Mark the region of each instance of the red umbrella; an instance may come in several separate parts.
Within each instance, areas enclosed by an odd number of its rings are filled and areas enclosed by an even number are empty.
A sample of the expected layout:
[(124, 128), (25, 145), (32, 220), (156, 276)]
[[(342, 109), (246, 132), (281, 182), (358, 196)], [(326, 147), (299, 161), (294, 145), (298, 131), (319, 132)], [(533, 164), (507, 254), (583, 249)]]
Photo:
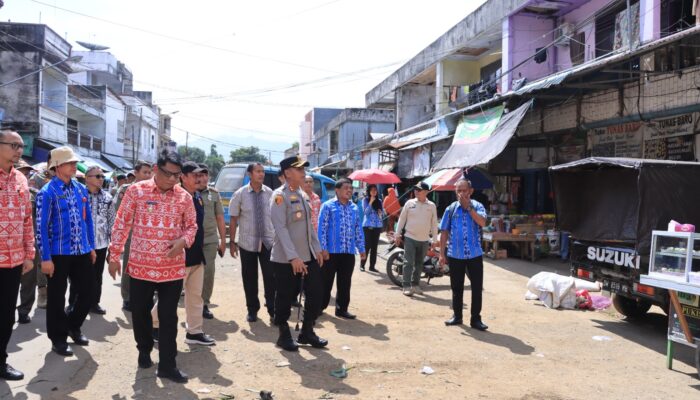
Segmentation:
[(399, 177), (393, 173), (377, 169), (364, 169), (355, 171), (348, 176), (349, 179), (357, 181), (361, 181), (370, 184), (389, 184), (402, 183)]

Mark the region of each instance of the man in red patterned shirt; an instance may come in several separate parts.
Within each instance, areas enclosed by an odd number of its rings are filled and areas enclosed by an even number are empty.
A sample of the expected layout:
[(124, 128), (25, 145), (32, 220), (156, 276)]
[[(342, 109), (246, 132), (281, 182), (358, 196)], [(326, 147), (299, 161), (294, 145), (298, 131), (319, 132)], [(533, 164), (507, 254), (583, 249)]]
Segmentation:
[(192, 198), (182, 187), (176, 186), (182, 173), (182, 161), (177, 153), (164, 151), (160, 155), (154, 170), (154, 179), (134, 183), (126, 192), (118, 210), (112, 233), (112, 241), (109, 248), (109, 273), (114, 279), (121, 270), (120, 262), (124, 244), (133, 228), (127, 271), (131, 278), (130, 301), (134, 334), (139, 352), (138, 365), (142, 368), (149, 368), (152, 364), (150, 353), (153, 347), (151, 310), (154, 292), (158, 291), (159, 339), (159, 363), (157, 376), (181, 383), (187, 382), (187, 376), (176, 367), (177, 307), (185, 275), (185, 249), (193, 244), (197, 230), (196, 215)]
[(12, 166), (20, 160), (24, 147), (23, 140), (19, 134), (10, 130), (1, 130), (0, 135), (0, 209), (4, 210), (0, 215), (0, 379), (7, 380), (22, 380), (25, 376), (6, 363), (7, 355), (6, 349), (10, 338), (15, 320), (15, 312), (21, 275), (33, 269), (33, 260), (35, 251), (32, 215), (32, 208), (29, 189), (26, 177)]

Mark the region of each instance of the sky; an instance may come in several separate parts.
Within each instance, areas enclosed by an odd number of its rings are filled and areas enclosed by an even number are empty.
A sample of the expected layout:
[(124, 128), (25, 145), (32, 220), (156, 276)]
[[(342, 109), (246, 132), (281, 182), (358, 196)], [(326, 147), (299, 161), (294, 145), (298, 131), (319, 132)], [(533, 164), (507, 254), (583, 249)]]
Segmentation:
[(75, 50), (85, 50), (74, 42), (83, 41), (109, 46), (109, 50), (134, 73), (134, 90), (153, 91), (154, 102), (161, 107), (161, 112), (172, 114), (172, 139), (184, 145), (186, 132), (190, 132), (188, 144), (208, 150), (215, 143), (219, 152), (225, 154), (240, 146), (257, 146), (272, 156), (273, 162), (281, 159), (283, 150), (299, 139), (299, 125), (311, 107), (365, 107), (365, 94), (484, 2), (480, 0), (433, 0), (429, 2), (413, 0), (278, 0), (258, 1), (224, 0), (174, 1), (168, 0), (6, 0), (0, 12), (0, 20), (6, 21), (45, 24), (69, 41)]

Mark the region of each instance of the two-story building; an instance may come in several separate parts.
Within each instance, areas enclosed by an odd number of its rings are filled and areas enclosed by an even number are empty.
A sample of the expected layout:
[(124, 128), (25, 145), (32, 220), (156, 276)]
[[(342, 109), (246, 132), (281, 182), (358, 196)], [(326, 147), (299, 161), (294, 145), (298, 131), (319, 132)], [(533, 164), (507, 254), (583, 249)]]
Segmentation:
[(328, 175), (341, 176), (349, 171), (362, 168), (362, 155), (361, 150), (367, 142), (372, 141), (372, 134), (393, 133), (395, 129), (395, 112), (391, 110), (378, 109), (346, 108), (313, 134), (312, 152), (309, 158), (312, 166), (316, 170)]
[(67, 124), (68, 74), (72, 73), (71, 45), (46, 25), (38, 24), (10, 23), (0, 23), (0, 102), (2, 113), (2, 125), (17, 130), (22, 136), (26, 145), (24, 155), (28, 160), (44, 161), (49, 151), (58, 143), (67, 143)]

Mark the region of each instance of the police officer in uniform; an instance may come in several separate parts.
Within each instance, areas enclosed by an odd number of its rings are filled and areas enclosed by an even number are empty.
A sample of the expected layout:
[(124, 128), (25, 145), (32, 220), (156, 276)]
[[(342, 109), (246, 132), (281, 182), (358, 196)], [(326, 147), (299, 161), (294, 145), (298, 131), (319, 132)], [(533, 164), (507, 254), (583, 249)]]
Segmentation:
[[(275, 236), (271, 254), (276, 290), (274, 315), (275, 323), (279, 328), (279, 336), (276, 345), (287, 351), (298, 351), (298, 344), (306, 344), (319, 348), (327, 346), (328, 341), (317, 336), (313, 329), (314, 323), (320, 313), (323, 291), (323, 281), (321, 270), (323, 259), (320, 244), (312, 222), (310, 205), (308, 197), (301, 189), (305, 176), (305, 168), (310, 164), (297, 155), (280, 161), (280, 168), (285, 178), (285, 184), (274, 191), (270, 201), (270, 218), (275, 231)], [(290, 316), (292, 303), (297, 295), (296, 287), (301, 287), (305, 294), (304, 312), (302, 330), (295, 343), (287, 322)]]

